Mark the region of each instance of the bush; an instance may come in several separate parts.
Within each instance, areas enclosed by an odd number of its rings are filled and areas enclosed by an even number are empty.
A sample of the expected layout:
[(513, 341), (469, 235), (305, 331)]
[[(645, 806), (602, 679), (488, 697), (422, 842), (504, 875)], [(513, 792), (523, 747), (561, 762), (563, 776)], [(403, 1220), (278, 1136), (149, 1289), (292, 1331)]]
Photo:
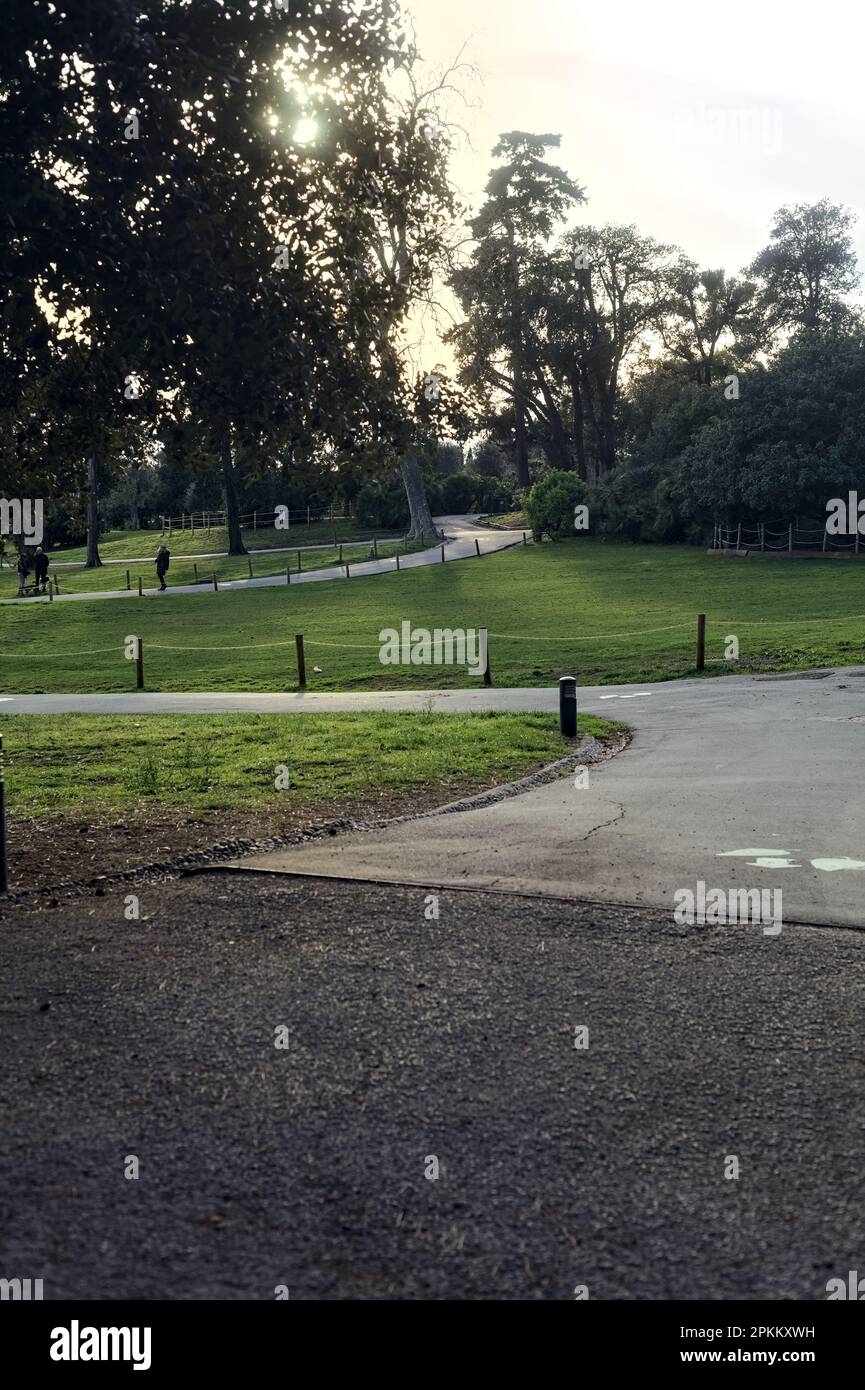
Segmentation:
[(532, 486), (525, 499), (525, 509), (535, 540), (540, 541), (545, 535), (554, 541), (562, 535), (574, 535), (574, 508), (585, 499), (585, 486), (575, 473), (567, 471), (555, 471), (548, 474)]
[(454, 513), (458, 514), (468, 512), (473, 507), (477, 480), (474, 475), (463, 472), (459, 472), (445, 479), (441, 489), (441, 504), (445, 513)]
[(404, 531), (408, 524), (408, 511), (405, 490), (401, 483), (390, 486), (377, 481), (367, 483), (358, 493), (355, 505), (357, 522), (361, 527), (372, 530), (381, 529), (392, 529), (396, 531)]

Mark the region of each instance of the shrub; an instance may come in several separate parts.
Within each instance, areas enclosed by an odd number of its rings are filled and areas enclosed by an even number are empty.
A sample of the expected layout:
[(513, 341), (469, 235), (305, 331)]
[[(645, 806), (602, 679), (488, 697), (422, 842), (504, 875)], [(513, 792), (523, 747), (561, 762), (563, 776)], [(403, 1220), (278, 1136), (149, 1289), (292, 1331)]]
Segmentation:
[(525, 509), (535, 540), (540, 541), (545, 535), (554, 541), (562, 535), (574, 535), (574, 508), (585, 499), (585, 486), (575, 474), (569, 471), (555, 471), (548, 474), (533, 485), (526, 496)]

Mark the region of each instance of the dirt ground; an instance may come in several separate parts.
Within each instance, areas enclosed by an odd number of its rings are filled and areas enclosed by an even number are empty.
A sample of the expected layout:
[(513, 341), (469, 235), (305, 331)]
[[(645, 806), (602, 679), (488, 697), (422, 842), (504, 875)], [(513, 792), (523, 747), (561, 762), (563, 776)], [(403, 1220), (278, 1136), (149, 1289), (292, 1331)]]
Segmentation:
[(466, 780), (458, 785), (431, 785), (404, 791), (385, 789), (378, 793), (355, 799), (296, 802), (288, 808), (282, 800), (255, 810), (196, 812), (157, 804), (137, 803), (122, 815), (98, 816), (84, 811), (78, 816), (45, 816), (15, 820), (7, 816), (10, 898), (73, 883), (89, 883), (101, 876), (112, 876), (152, 867), (173, 865), (189, 856), (209, 853), (216, 846), (226, 846), (228, 853), (271, 838), (318, 831), (327, 826), (411, 814), (485, 790), (489, 784)]

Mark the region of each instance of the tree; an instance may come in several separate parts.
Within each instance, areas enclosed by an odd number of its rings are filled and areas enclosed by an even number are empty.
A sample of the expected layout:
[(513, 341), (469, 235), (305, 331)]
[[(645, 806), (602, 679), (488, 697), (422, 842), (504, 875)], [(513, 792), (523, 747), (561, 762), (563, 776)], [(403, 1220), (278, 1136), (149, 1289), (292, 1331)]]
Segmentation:
[(616, 465), (618, 409), (624, 370), (652, 330), (658, 328), (668, 307), (667, 272), (673, 248), (644, 235), (633, 226), (582, 227), (563, 238), (558, 259), (575, 266), (576, 301), (573, 307), (556, 299), (551, 332), (558, 345), (562, 368), (568, 375), (572, 393), (575, 431), (581, 434), (587, 421), (593, 446), (593, 472), (595, 480), (609, 473)]
[[(572, 206), (585, 201), (584, 190), (559, 167), (544, 161), (546, 149), (559, 147), (560, 136), (513, 131), (502, 135), (492, 154), (505, 162), (492, 170), (486, 188), (487, 200), (470, 225), (475, 242), (470, 265), (454, 273), (453, 286), (469, 321), (450, 335), (469, 378), (473, 375), (492, 389), (507, 394), (513, 412), (517, 478), (520, 486), (529, 486), (529, 412), (548, 419), (556, 429), (551, 395), (539, 361), (526, 298), (526, 267), (533, 258), (537, 262), (547, 240)], [(558, 465), (567, 467), (560, 434)], [(533, 388), (541, 392), (542, 408), (533, 397)]]
[(726, 276), (723, 270), (700, 270), (693, 261), (682, 255), (669, 269), (667, 280), (671, 294), (668, 317), (662, 323), (662, 336), (672, 355), (682, 361), (695, 381), (708, 385), (712, 384), (719, 347), (725, 343), (754, 330), (753, 304), (756, 288), (754, 282)]
[(822, 198), (819, 202), (780, 208), (776, 213), (771, 231), (771, 244), (756, 257), (747, 272), (760, 282), (760, 302), (766, 314), (770, 329), (777, 332), (799, 328), (812, 332), (838, 325), (848, 314), (844, 299), (859, 283), (855, 254), (849, 230), (856, 219), (848, 209)]

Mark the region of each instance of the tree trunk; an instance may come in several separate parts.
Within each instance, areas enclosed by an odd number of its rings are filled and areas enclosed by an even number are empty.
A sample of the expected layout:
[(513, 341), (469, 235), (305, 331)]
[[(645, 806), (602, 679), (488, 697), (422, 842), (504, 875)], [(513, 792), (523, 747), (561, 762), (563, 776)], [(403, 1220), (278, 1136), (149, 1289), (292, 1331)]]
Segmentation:
[(516, 474), (519, 486), (527, 489), (530, 485), (530, 480), (528, 456), (528, 441), (523, 403), (524, 397), (524, 385), (522, 368), (516, 356), (511, 359), (514, 384), (515, 451)]
[(220, 459), (226, 508), (226, 518), (228, 534), (228, 555), (244, 555), (248, 553), (242, 539), (239, 508), (230, 436), (230, 432), (226, 429), (220, 449)]
[(410, 513), (410, 528), (407, 537), (412, 540), (421, 540), (425, 537), (436, 538), (439, 534), (435, 527), (431, 515), (423, 477), (418, 460), (414, 453), (406, 454), (401, 463), (401, 475), (405, 487)]
[(579, 375), (575, 371), (570, 377), (573, 411), (573, 435), (578, 477), (583, 481), (587, 481), (587, 465), (585, 449), (584, 424), (584, 415)]
[(98, 549), (98, 534), (99, 530), (98, 507), (97, 474), (97, 461), (95, 455), (88, 457), (87, 466), (88, 494), (87, 499), (87, 546), (85, 568), (101, 567), (102, 563)]

